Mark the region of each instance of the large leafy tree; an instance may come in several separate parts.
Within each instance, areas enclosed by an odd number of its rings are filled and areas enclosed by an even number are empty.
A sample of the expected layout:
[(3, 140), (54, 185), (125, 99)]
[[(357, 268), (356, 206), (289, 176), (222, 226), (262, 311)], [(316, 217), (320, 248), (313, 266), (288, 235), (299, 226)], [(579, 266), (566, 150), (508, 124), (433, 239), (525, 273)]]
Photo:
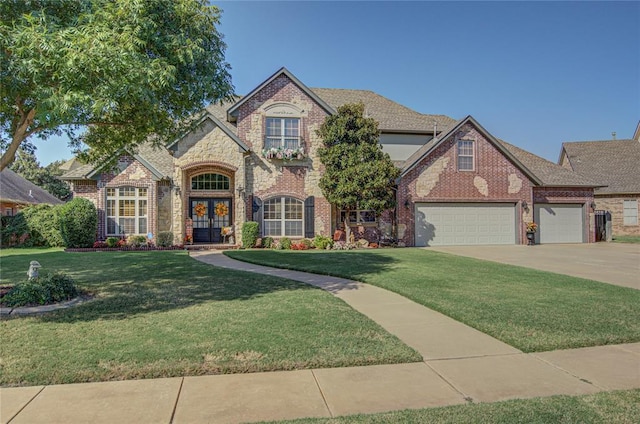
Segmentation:
[(234, 92), (228, 66), (224, 57), (225, 45), (216, 27), (219, 23), (220, 11), (205, 0), (1, 0), (0, 7), (0, 144), (3, 153), (0, 159), (0, 170), (12, 162), (21, 143), (29, 148), (28, 138), (35, 135), (44, 138), (66, 132), (76, 150), (83, 149), (84, 158), (95, 162), (102, 161), (124, 146), (134, 146), (146, 140), (159, 144), (186, 130), (195, 120), (189, 120), (208, 103), (228, 98)]
[(42, 167), (33, 153), (19, 148), (14, 162), (9, 166), (13, 171), (62, 200), (66, 200), (71, 196), (71, 191), (67, 183), (59, 178), (64, 172), (59, 168), (65, 161), (55, 161), (44, 167)]
[[(328, 116), (317, 132), (323, 141), (323, 147), (319, 149), (319, 156), (326, 169), (319, 183), (323, 194), (328, 201), (339, 209), (347, 211), (347, 220), (350, 211), (358, 209), (372, 209), (378, 214), (395, 206), (395, 194), (393, 189), (400, 170), (395, 167), (388, 154), (383, 152), (379, 140), (380, 133), (375, 119), (364, 116), (364, 104), (357, 104), (347, 104), (340, 107), (335, 115)], [(350, 231), (346, 220), (344, 224), (348, 236)]]

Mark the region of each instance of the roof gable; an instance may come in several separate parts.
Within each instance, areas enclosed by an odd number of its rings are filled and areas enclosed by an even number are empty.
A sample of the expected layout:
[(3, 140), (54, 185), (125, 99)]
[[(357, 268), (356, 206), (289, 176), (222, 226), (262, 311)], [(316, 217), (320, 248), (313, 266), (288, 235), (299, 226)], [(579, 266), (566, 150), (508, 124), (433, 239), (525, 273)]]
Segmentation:
[(334, 114), (336, 113), (335, 109), (328, 104), (321, 98), (284, 67), (282, 67), (275, 73), (236, 103), (227, 111), (228, 120), (233, 122), (237, 117), (239, 109), (250, 99), (280, 76), (284, 75), (290, 79), (295, 85), (318, 104), (323, 109), (329, 114)]
[[(196, 124), (197, 127), (201, 125), (208, 120), (215, 124), (219, 128), (241, 148), (243, 152), (247, 152), (251, 149), (226, 125), (207, 108), (207, 111), (202, 117)], [(167, 149), (171, 150), (175, 150), (175, 146), (193, 131), (189, 131), (168, 145)]]
[(640, 152), (640, 142), (631, 139), (621, 140), (587, 141), (579, 142), (565, 142), (562, 146), (560, 160), (568, 160), (574, 172), (597, 183), (601, 188), (596, 189), (596, 193), (605, 194), (617, 193), (621, 194), (640, 193)]

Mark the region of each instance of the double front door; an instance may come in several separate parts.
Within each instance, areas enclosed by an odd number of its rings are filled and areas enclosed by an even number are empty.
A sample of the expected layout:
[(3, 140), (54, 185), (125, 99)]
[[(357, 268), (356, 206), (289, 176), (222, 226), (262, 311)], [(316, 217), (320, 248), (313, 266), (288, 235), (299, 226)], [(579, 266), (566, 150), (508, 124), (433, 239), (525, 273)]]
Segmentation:
[(194, 243), (219, 243), (223, 242), (222, 228), (231, 226), (231, 199), (227, 198), (190, 198), (190, 212), (193, 223), (193, 239)]

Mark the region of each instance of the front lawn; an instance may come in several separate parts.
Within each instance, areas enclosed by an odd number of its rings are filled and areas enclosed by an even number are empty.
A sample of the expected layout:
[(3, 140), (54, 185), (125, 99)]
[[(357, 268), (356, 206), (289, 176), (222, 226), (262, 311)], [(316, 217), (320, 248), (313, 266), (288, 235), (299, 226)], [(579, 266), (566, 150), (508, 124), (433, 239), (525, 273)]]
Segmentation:
[(380, 249), (345, 251), (286, 251), (264, 250), (229, 251), (228, 256), (249, 262), (343, 277), (368, 283), (393, 291), (493, 336), (525, 352), (531, 352), (633, 342), (640, 342), (640, 291), (558, 274), (463, 257), (421, 249)]
[(640, 236), (622, 235), (615, 236), (615, 234), (612, 238), (613, 243), (614, 242), (623, 243), (640, 243)]
[(421, 356), (368, 319), (328, 293), (304, 284), (278, 278), (211, 267), (188, 257), (184, 251), (67, 253), (54, 249), (3, 249), (0, 253), (2, 285), (25, 279), (30, 260), (38, 260), (45, 270), (66, 272), (75, 279), (79, 288), (93, 292), (97, 296), (94, 300), (76, 307), (39, 316), (3, 317), (0, 323), (0, 386), (32, 385), (193, 375), (412, 362), (421, 360)]
[(340, 417), (329, 419), (302, 419), (285, 422), (292, 424), (382, 424), (389, 423), (420, 424), (424, 423), (435, 424), (457, 424), (461, 423), (474, 424), (478, 423), (507, 424), (517, 423), (524, 424), (564, 424), (573, 423), (606, 424), (637, 424), (640, 420), (640, 390), (607, 392), (581, 396), (559, 396), (488, 403), (473, 404), (375, 414)]

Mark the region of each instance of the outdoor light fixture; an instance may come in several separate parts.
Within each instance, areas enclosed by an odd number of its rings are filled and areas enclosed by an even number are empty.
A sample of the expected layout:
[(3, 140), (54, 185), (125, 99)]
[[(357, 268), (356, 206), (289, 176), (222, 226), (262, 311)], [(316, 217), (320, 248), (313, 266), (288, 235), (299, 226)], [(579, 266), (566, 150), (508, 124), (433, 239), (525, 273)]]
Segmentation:
[(410, 205), (410, 203), (408, 199), (406, 199), (404, 203), (405, 208), (408, 209), (409, 209)]
[(593, 200), (590, 204), (591, 208), (594, 210), (595, 210), (597, 205), (596, 204)]
[(526, 200), (523, 200), (522, 202), (522, 206), (524, 210), (528, 212), (529, 210), (528, 204)]

